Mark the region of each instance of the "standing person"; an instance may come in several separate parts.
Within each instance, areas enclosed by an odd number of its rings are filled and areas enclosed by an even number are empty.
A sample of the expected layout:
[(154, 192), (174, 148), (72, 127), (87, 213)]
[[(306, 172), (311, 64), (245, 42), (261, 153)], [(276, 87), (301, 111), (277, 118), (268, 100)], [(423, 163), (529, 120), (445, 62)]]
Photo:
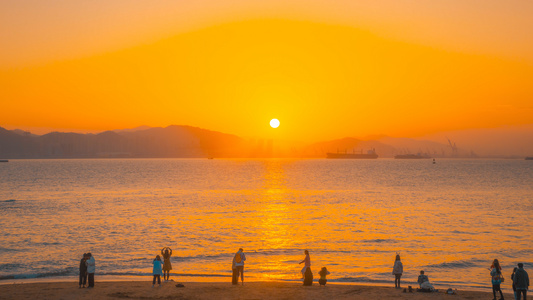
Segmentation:
[(395, 288), (400, 288), (400, 280), (403, 273), (403, 265), (399, 254), (397, 254), (395, 260), (395, 262), (393, 268), (392, 274), (395, 275)]
[(237, 285), (238, 283), (238, 273), (235, 263), (236, 265), (235, 259), (235, 255), (232, 261), (232, 283), (233, 285)]
[(152, 287), (154, 287), (157, 278), (158, 284), (160, 287), (161, 285), (161, 276), (163, 272), (162, 269), (163, 262), (162, 262), (160, 257), (158, 254), (155, 259), (153, 261), (153, 282)]
[(80, 260), (79, 275), (79, 288), (85, 288), (85, 286), (87, 283), (87, 255), (88, 254), (84, 253), (82, 259)]
[(95, 266), (95, 260), (91, 253), (87, 253), (87, 264), (88, 284), (88, 288), (94, 288), (94, 284)]
[(322, 285), (325, 286), (327, 282), (326, 276), (330, 274), (326, 267), (322, 267), (322, 268), (319, 272), (320, 277), (319, 281), (319, 285), (322, 286)]
[(169, 279), (169, 273), (171, 269), (172, 271), (172, 266), (170, 260), (170, 258), (172, 254), (172, 249), (168, 248), (170, 247), (166, 247), (161, 250), (161, 255), (162, 255), (164, 260), (163, 271), (163, 276), (165, 281), (168, 281)]
[[(502, 269), (497, 259), (494, 259), (494, 260), (490, 268), (491, 271), (490, 274), (492, 278), (492, 284), (493, 294), (494, 300), (496, 299), (496, 292), (498, 292), (499, 290), (500, 296), (500, 300), (503, 300), (504, 298), (503, 294), (500, 287), (502, 275), (501, 269), (502, 271)], [(515, 276), (516, 278), (516, 273)]]
[(516, 286), (514, 282), (514, 276), (516, 272), (516, 270), (519, 268), (515, 267), (514, 266), (513, 271), (510, 278), (511, 278), (512, 282), (512, 287), (514, 294), (514, 299), (517, 300), (517, 295)]
[(304, 263), (304, 266), (301, 271), (302, 275), (302, 278), (305, 279), (305, 273), (308, 267), (309, 269), (311, 265), (309, 252), (308, 250), (304, 250), (305, 255), (306, 255), (304, 259), (298, 264)]
[(238, 280), (239, 274), (240, 274), (242, 285), (244, 284), (244, 277), (243, 273), (244, 269), (244, 261), (246, 260), (246, 256), (243, 252), (243, 248), (239, 248), (238, 252), (235, 255), (233, 259), (233, 268), (234, 272), (233, 281), (232, 279), (233, 284), (238, 284)]
[(518, 268), (515, 273), (514, 275), (513, 282), (516, 287), (517, 300), (521, 300), (521, 295), (523, 295), (523, 299), (526, 300), (527, 298), (527, 292), (529, 285), (529, 280), (528, 273), (524, 270), (523, 265), (522, 263), (518, 263)]

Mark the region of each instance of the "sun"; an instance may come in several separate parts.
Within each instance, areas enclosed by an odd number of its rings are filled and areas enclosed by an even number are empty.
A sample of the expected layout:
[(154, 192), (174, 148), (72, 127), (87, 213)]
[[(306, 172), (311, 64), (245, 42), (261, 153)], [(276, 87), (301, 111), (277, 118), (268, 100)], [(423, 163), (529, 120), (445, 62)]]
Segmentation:
[(270, 125), (272, 128), (276, 128), (279, 127), (280, 123), (281, 122), (277, 119), (273, 119), (270, 121)]

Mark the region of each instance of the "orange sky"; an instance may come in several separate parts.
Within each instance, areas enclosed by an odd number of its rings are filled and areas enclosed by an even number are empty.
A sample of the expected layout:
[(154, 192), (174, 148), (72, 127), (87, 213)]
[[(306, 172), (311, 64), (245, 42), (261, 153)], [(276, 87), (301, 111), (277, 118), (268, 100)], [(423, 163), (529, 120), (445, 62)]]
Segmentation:
[[(446, 130), (493, 127), (533, 123), (533, 5), (528, 1), (431, 1), (339, 1), (333, 6), (330, 1), (234, 1), (229, 5), (222, 1), (195, 1), (186, 5), (175, 1), (93, 1), (87, 3), (72, 1), (3, 1), (0, 5), (0, 119), (1, 127), (48, 131), (52, 129), (80, 131), (104, 130), (140, 126), (190, 125), (249, 137), (276, 138), (310, 141), (375, 134), (399, 136), (418, 136)], [(270, 129), (270, 118), (278, 118), (281, 122), (279, 129)]]

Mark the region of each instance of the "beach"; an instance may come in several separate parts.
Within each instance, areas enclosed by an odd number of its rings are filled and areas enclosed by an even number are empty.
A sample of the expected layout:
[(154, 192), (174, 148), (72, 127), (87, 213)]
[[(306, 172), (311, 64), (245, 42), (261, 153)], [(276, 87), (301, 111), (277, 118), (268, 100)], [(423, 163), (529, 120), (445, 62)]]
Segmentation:
[[(376, 286), (333, 284), (327, 284), (324, 288), (315, 283), (311, 286), (304, 286), (298, 283), (288, 282), (247, 282), (243, 285), (233, 285), (229, 283), (215, 282), (184, 282), (184, 287), (176, 287), (177, 282), (171, 281), (162, 283), (162, 287), (152, 287), (150, 280), (145, 282), (139, 281), (97, 282), (94, 289), (79, 288), (76, 282), (24, 283), (17, 283), (6, 285), (0, 285), (0, 299), (7, 299), (221, 299), (244, 299), (248, 300), (261, 299), (293, 299), (336, 300), (349, 299), (353, 300), (364, 299), (491, 299), (493, 294), (487, 292), (465, 291), (458, 290), (456, 295), (447, 295), (442, 291), (431, 293), (421, 293), (416, 291), (404, 293), (402, 289), (396, 289), (392, 287)], [(512, 299), (511, 295), (505, 293), (505, 298)]]

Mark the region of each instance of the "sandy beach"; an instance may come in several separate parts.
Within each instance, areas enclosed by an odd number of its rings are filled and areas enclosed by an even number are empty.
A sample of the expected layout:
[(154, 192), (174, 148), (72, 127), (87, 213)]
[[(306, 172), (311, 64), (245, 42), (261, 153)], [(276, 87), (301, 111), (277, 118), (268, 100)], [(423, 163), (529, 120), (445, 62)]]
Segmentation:
[[(133, 281), (122, 281), (120, 282), (96, 282), (95, 288), (91, 289), (84, 288), (80, 289), (76, 282), (30, 283), (20, 283), (5, 285), (0, 285), (0, 299), (7, 299), (222, 299), (244, 299), (248, 300), (263, 299), (305, 299), (322, 300), (349, 299), (353, 300), (364, 299), (492, 299), (492, 293), (469, 291), (458, 291), (456, 295), (447, 295), (443, 291), (434, 293), (404, 293), (402, 289), (397, 289), (390, 287), (355, 285), (329, 284), (325, 287), (320, 287), (317, 283), (309, 287), (297, 283), (279, 282), (249, 282), (242, 285), (234, 286), (229, 283), (213, 282), (184, 282), (185, 287), (176, 288), (177, 281), (163, 282), (161, 287), (156, 286), (152, 288), (151, 282)], [(504, 295), (511, 300), (512, 295)]]

